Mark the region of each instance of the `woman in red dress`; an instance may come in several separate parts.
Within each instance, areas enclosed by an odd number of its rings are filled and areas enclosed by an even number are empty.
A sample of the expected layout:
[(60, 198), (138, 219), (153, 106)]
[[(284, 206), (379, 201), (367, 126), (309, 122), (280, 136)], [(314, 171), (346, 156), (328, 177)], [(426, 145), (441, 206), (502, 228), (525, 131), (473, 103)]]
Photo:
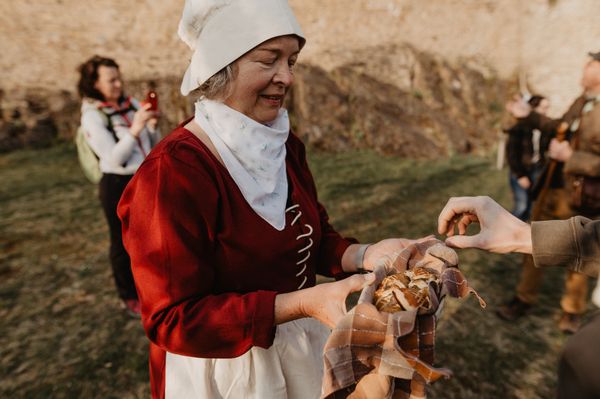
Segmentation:
[[(127, 187), (119, 206), (125, 244), (130, 256), (142, 308), (142, 322), (149, 338), (152, 393), (154, 398), (317, 398), (320, 394), (322, 371), (322, 348), (331, 329), (345, 313), (345, 297), (373, 281), (371, 274), (348, 276), (362, 270), (372, 270), (378, 260), (402, 247), (400, 239), (389, 239), (370, 245), (360, 245), (354, 240), (341, 237), (329, 223), (326, 211), (318, 201), (314, 182), (308, 167), (302, 142), (290, 132), (288, 114), (281, 106), (293, 80), (293, 68), (305, 39), (286, 0), (259, 0), (207, 1), (187, 0), (178, 33), (195, 52), (181, 87), (184, 95), (195, 89), (200, 95), (194, 118), (179, 126), (153, 150)], [(316, 273), (342, 280), (316, 285)]]

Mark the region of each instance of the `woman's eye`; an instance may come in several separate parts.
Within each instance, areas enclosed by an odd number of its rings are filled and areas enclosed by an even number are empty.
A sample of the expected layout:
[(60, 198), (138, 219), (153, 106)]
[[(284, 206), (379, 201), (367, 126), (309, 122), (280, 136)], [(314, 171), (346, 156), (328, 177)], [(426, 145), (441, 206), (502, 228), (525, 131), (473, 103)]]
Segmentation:
[(273, 65), (276, 61), (276, 59), (268, 59), (260, 61), (264, 64), (269, 65)]

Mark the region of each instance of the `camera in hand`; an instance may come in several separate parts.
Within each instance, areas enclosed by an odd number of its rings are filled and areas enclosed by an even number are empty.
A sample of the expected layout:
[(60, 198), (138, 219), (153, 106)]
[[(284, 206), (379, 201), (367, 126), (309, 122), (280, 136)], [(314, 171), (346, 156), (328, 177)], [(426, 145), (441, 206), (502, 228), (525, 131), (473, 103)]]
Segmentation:
[(158, 94), (153, 90), (149, 90), (146, 97), (146, 102), (150, 104), (151, 106), (149, 110), (152, 111), (157, 111), (158, 109)]

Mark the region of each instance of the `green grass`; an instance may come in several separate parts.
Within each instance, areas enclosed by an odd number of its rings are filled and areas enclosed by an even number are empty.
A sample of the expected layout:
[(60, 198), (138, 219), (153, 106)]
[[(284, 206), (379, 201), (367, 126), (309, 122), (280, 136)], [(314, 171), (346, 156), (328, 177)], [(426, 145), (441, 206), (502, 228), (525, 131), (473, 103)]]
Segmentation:
[[(0, 324), (0, 398), (148, 398), (147, 342), (139, 322), (130, 318), (120, 309), (107, 259), (107, 230), (97, 199), (96, 187), (86, 182), (79, 171), (73, 146), (65, 144), (45, 150), (17, 152), (0, 156)], [(431, 398), (546, 398), (554, 396), (556, 359), (565, 338), (557, 332), (554, 320), (562, 287), (562, 270), (548, 271), (539, 304), (531, 316), (515, 323), (503, 323), (494, 316), (493, 307), (511, 296), (517, 276), (520, 257), (491, 255), (476, 251), (460, 251), (461, 267), (472, 284), (488, 302), (489, 308), (482, 311), (474, 299), (448, 300), (438, 331), (437, 347), (438, 363), (454, 370), (453, 379), (434, 384), (430, 391)], [(391, 236), (414, 238), (434, 233), (437, 215), (449, 196), (487, 194), (509, 205), (505, 171), (494, 171), (491, 159), (463, 157), (425, 162), (386, 157), (367, 151), (335, 155), (310, 152), (309, 159), (319, 190), (321, 200), (327, 207), (333, 224), (342, 233), (368, 242)]]

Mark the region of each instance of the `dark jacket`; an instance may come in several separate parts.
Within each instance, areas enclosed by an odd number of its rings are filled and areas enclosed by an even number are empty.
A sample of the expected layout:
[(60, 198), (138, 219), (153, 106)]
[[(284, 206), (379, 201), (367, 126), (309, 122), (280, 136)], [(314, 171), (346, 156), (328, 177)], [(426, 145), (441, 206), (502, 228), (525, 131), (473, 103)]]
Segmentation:
[(517, 123), (505, 131), (508, 135), (508, 140), (506, 146), (507, 161), (511, 172), (518, 178), (525, 176), (529, 176), (533, 170), (537, 165), (543, 164), (548, 146), (551, 138), (550, 134), (542, 134), (540, 139), (539, 160), (534, 164), (533, 159), (534, 153), (533, 132), (536, 128), (531, 122), (530, 118), (524, 118), (517, 121)]
[[(579, 119), (586, 101), (583, 95), (576, 99), (565, 114), (561, 118), (553, 119), (535, 112), (531, 112), (527, 117), (517, 120), (533, 130), (536, 128), (542, 132), (543, 141), (547, 149), (550, 139), (556, 136), (556, 132), (560, 124), (564, 122), (572, 126), (575, 120)], [(565, 184), (564, 174), (563, 170), (565, 166), (563, 162), (557, 162), (553, 175), (550, 187), (555, 188), (563, 188)], [(579, 131), (572, 132), (570, 129), (567, 133), (566, 139), (570, 141), (579, 134)], [(540, 181), (544, 181), (545, 177), (543, 173), (540, 177)], [(569, 163), (571, 163), (577, 154), (575, 152)]]

